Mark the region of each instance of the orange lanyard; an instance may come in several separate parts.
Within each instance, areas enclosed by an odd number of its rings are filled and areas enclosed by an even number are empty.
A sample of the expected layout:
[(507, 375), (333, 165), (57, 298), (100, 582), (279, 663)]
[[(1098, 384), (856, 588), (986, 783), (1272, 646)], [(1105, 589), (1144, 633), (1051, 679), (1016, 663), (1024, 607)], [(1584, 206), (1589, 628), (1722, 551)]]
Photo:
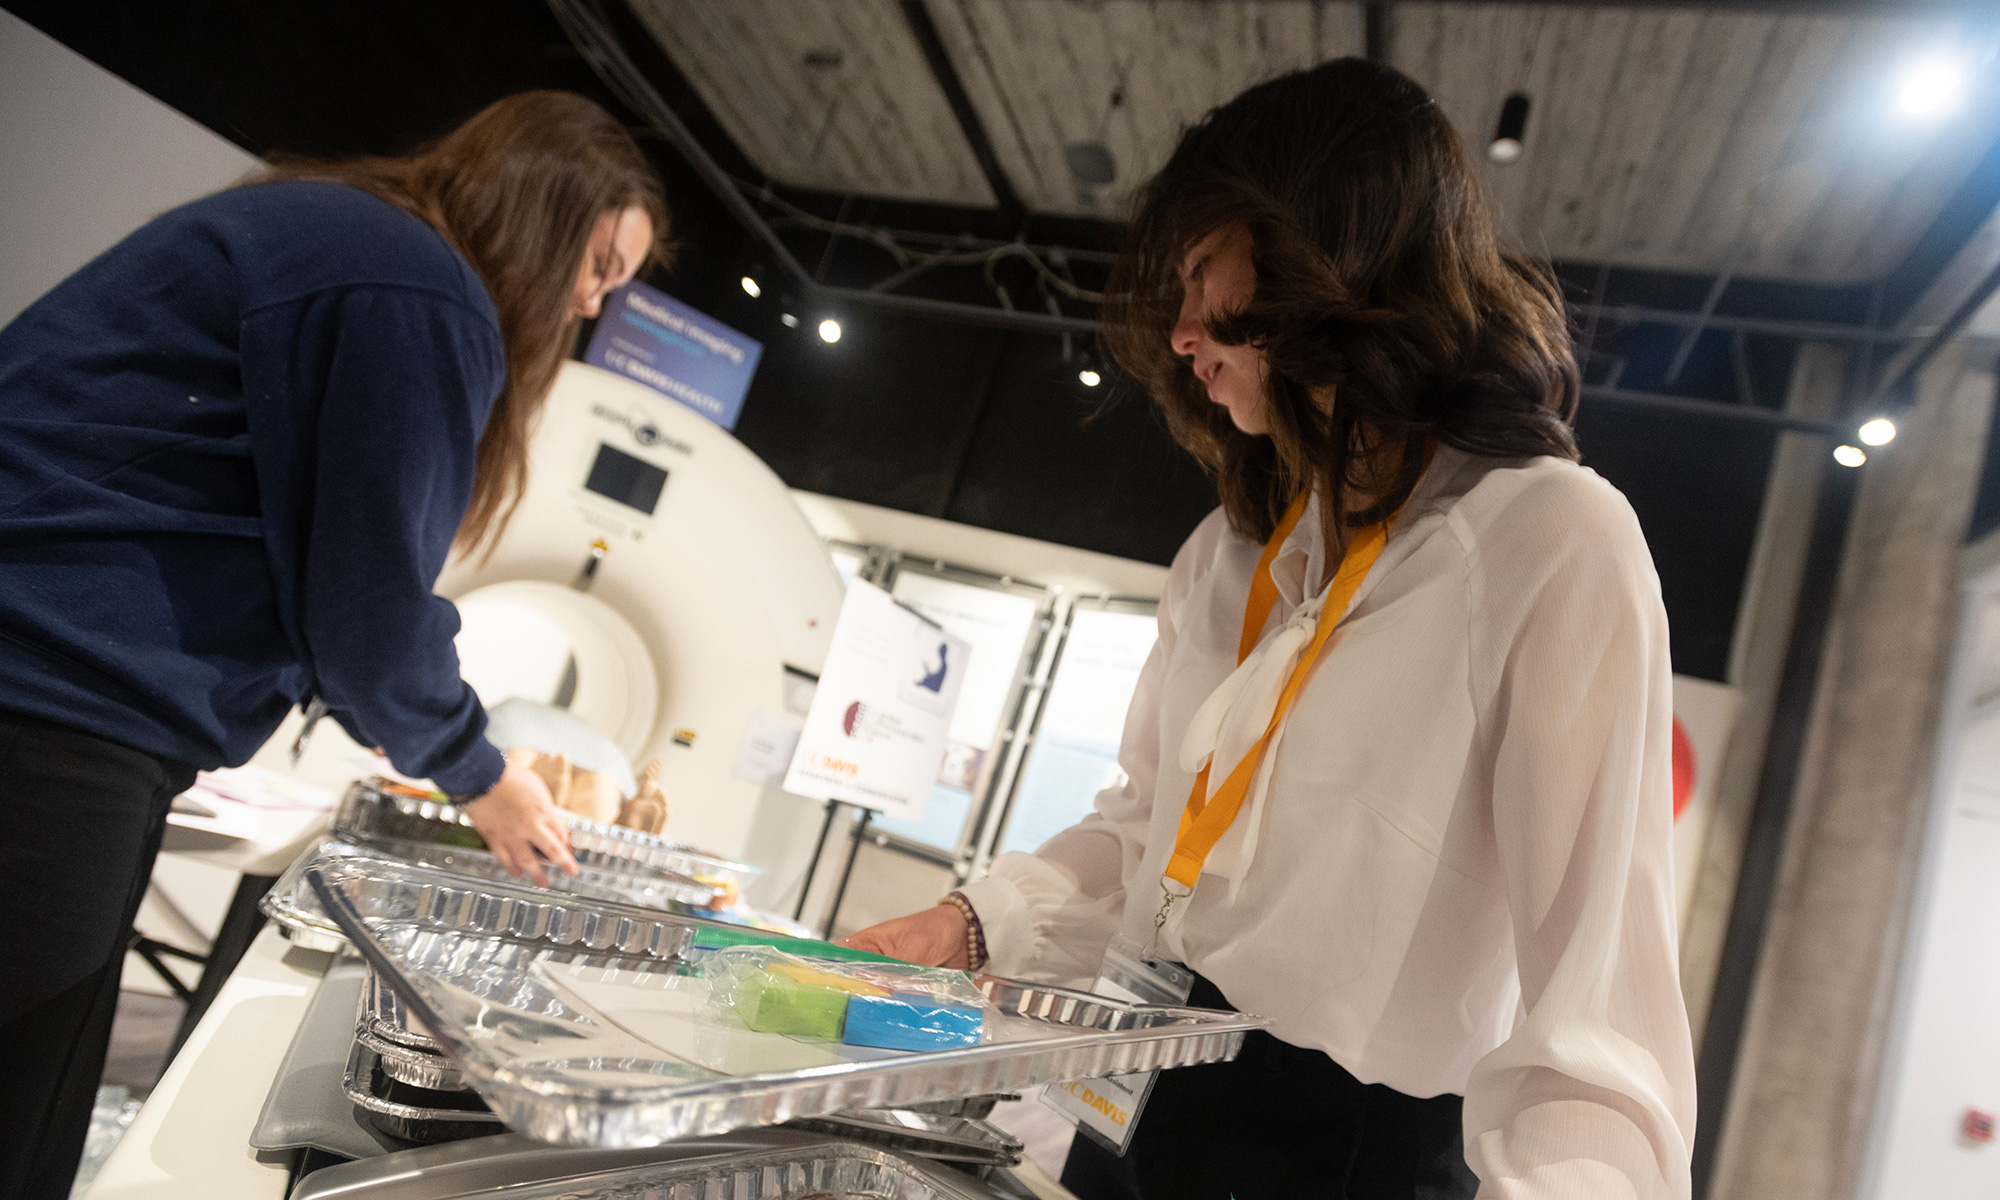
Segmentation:
[[(1165, 886), (1169, 880), (1185, 887), (1190, 894), (1210, 853), (1238, 816), (1266, 746), (1283, 720), (1333, 631), (1383, 549), (1400, 509), (1382, 522), (1355, 532), (1329, 588), (1313, 634), (1284, 686), (1264, 733), (1229, 773), (1213, 796), (1207, 794), (1212, 761), (1198, 773), (1180, 821), (1177, 839), (1161, 885), (1166, 898), (1155, 921), (1156, 931), (1165, 923), (1173, 900), (1180, 898)], [(1303, 494), (1294, 501), (1266, 545), (1251, 584), (1239, 641), (1238, 664), (1246, 660), (1256, 644), (1279, 594), (1269, 571), (1280, 549), (1303, 515), (1308, 496)], [(1426, 447), (1426, 468), (1432, 448)]]

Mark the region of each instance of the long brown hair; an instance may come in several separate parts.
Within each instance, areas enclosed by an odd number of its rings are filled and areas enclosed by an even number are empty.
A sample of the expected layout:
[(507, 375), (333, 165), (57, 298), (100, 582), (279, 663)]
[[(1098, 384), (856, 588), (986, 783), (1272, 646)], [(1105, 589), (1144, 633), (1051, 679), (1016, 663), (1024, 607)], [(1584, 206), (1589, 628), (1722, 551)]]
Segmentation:
[[(1548, 272), (1501, 250), (1466, 148), (1422, 87), (1390, 68), (1358, 59), (1343, 59), (1261, 83), (1214, 110), (1184, 134), (1166, 166), (1139, 191), (1123, 251), (1113, 269), (1104, 310), (1107, 349), (1159, 402), (1173, 436), (1212, 472), (1233, 529), (1263, 541), (1297, 493), (1315, 483), (1336, 537), (1392, 513), (1415, 487), (1427, 438), (1488, 457), (1578, 456), (1569, 428), (1580, 386), (1560, 293)], [(1257, 346), (1267, 358), (1267, 438), (1238, 432), (1168, 344), (1183, 296), (1178, 270), (1185, 252), (1210, 232), (1240, 224), (1250, 233), (1257, 288), (1247, 307), (1208, 320), (1208, 335), (1225, 344)], [(1346, 508), (1351, 490), (1365, 490), (1375, 501), (1361, 513)]]
[(579, 320), (571, 313), (573, 290), (593, 225), (603, 213), (638, 206), (650, 216), (656, 237), (649, 258), (663, 263), (668, 255), (669, 216), (659, 178), (630, 134), (603, 108), (578, 94), (545, 90), (515, 94), (486, 107), (440, 140), (408, 156), (325, 161), (278, 158), (250, 184), (292, 180), (335, 182), (361, 189), (428, 223), (472, 264), (495, 305), (505, 346), (506, 380), (478, 446), (475, 484), (455, 542), (463, 555), (502, 533), (526, 486), (528, 442), (533, 423), (575, 338)]

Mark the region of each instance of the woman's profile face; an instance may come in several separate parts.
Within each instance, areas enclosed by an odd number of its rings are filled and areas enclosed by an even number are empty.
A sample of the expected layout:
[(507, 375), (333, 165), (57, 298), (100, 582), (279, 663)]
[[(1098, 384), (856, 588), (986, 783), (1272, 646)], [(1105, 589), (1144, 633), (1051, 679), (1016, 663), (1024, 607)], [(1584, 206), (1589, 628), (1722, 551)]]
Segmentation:
[(571, 310), (574, 317), (596, 318), (607, 294), (631, 280), (645, 258), (654, 238), (653, 223), (643, 208), (632, 206), (623, 209), (607, 211), (598, 217), (590, 234), (574, 288)]
[(1179, 269), (1185, 296), (1169, 341), (1174, 354), (1187, 358), (1196, 377), (1205, 385), (1210, 401), (1226, 407), (1235, 426), (1244, 433), (1261, 436), (1268, 433), (1265, 392), (1266, 368), (1263, 351), (1248, 345), (1225, 345), (1210, 339), (1204, 321), (1245, 308), (1255, 294), (1256, 279), (1250, 233), (1240, 225), (1229, 225), (1210, 233), (1187, 250)]

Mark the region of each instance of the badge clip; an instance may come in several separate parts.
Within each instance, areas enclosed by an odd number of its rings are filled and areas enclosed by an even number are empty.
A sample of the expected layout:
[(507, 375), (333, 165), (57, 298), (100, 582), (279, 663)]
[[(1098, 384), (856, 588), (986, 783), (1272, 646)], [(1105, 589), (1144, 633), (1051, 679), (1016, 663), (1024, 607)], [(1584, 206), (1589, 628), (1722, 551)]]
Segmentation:
[(1174, 903), (1191, 895), (1191, 887), (1179, 893), (1172, 890), (1176, 885), (1174, 881), (1163, 877), (1161, 881), (1163, 901), (1156, 914), (1153, 926), (1153, 934), (1144, 956), (1149, 960), (1157, 960), (1161, 935)]

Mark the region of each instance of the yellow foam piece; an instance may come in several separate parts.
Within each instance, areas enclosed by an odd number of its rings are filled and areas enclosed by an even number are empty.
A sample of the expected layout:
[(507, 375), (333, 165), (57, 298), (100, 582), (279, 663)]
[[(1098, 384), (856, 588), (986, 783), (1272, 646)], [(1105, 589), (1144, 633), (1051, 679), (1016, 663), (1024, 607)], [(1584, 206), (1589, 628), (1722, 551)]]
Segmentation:
[(772, 972), (783, 974), (797, 983), (804, 985), (837, 989), (854, 995), (884, 997), (891, 995), (891, 990), (850, 977), (809, 967), (802, 964), (775, 961), (769, 968)]

